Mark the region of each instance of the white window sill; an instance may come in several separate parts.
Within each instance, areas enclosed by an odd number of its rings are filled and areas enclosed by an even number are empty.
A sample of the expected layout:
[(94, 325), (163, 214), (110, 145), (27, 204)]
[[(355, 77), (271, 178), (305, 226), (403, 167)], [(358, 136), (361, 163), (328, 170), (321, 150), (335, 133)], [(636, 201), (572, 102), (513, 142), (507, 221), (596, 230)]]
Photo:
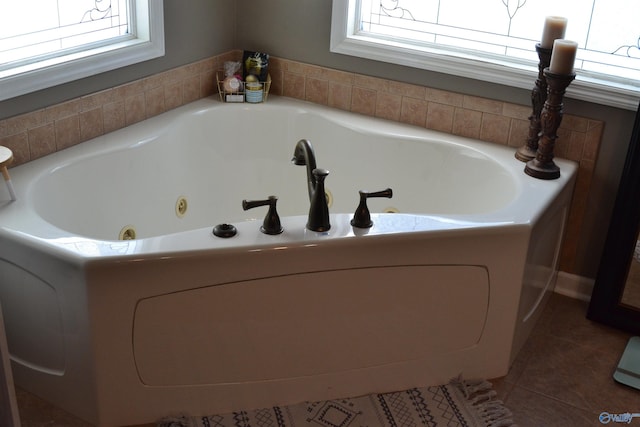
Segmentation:
[[(348, 11), (344, 9), (346, 1), (334, 1), (330, 48), (332, 52), (432, 71), (525, 89), (532, 89), (538, 74), (537, 67), (526, 64), (515, 64), (473, 56), (456, 52), (456, 56), (442, 52), (414, 45), (369, 37), (354, 35), (353, 25), (348, 18)], [(581, 71), (567, 89), (566, 97), (636, 111), (640, 100), (640, 87), (624, 83), (624, 81), (614, 82), (600, 80)]]
[(164, 46), (164, 31), (163, 0), (137, 1), (138, 7), (136, 13), (142, 14), (143, 19), (139, 22), (147, 22), (148, 25), (138, 27), (138, 34), (137, 38), (64, 56), (54, 58), (44, 61), (0, 72), (0, 101), (112, 70), (163, 56), (165, 51)]

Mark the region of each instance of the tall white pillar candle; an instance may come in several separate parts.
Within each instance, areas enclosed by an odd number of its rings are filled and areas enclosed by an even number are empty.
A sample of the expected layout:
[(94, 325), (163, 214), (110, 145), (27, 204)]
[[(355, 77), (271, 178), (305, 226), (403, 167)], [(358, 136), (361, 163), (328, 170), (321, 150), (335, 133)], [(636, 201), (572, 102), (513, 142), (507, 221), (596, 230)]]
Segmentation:
[(578, 42), (561, 39), (556, 39), (553, 44), (553, 47), (550, 64), (549, 71), (556, 74), (567, 75), (573, 73), (574, 64), (578, 46)]
[(551, 49), (553, 45), (554, 40), (559, 39), (564, 39), (567, 23), (567, 19), (563, 17), (553, 16), (547, 16), (545, 21), (542, 38), (540, 44), (542, 48)]

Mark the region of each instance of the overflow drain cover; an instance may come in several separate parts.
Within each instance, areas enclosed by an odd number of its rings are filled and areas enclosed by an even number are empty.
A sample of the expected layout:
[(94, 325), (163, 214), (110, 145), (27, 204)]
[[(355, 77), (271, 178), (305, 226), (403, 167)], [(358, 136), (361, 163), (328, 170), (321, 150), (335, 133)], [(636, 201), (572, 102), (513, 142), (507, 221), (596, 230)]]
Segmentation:
[(229, 238), (234, 236), (238, 233), (236, 227), (231, 224), (226, 224), (222, 223), (224, 224), (219, 224), (214, 227), (213, 230), (213, 234), (218, 237), (225, 238)]

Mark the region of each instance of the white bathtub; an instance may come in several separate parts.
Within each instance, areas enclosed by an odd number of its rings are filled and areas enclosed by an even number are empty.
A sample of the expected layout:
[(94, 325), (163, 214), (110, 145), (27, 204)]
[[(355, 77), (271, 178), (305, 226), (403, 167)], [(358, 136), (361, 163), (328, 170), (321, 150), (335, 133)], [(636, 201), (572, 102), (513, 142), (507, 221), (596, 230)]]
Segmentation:
[[(176, 413), (203, 414), (445, 383), (453, 376), (493, 378), (505, 375), (555, 283), (557, 259), (576, 172), (575, 164), (557, 159), (562, 177), (549, 182), (527, 176), (512, 149), (357, 115), (283, 98), (271, 97), (266, 104), (224, 104), (209, 98), (10, 170), (18, 200), (10, 203), (8, 192), (0, 185), (0, 291), (15, 379), (18, 385), (93, 423), (106, 426), (143, 423)], [(319, 167), (331, 170), (325, 184), (332, 196), (330, 231), (321, 233), (305, 230), (309, 205), (305, 168), (290, 163), (296, 141), (309, 138), (315, 148)], [(259, 232), (266, 207), (243, 212), (240, 201), (276, 195), (284, 233), (270, 236)], [(360, 189), (377, 191), (389, 187), (395, 192), (393, 198), (369, 200), (374, 226), (357, 230), (350, 225)], [(239, 234), (227, 239), (212, 235), (214, 224), (234, 223)], [(136, 240), (117, 240), (123, 227), (135, 230)], [(180, 197), (188, 204), (183, 216), (175, 207)]]

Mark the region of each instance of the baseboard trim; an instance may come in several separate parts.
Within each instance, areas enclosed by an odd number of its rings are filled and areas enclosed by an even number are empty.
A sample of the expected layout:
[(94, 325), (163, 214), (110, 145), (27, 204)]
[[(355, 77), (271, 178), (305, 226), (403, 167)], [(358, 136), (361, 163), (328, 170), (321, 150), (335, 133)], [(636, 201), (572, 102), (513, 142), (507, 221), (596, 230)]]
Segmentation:
[(556, 293), (584, 301), (589, 302), (590, 300), (595, 280), (590, 278), (580, 276), (560, 271), (558, 274), (555, 289)]

